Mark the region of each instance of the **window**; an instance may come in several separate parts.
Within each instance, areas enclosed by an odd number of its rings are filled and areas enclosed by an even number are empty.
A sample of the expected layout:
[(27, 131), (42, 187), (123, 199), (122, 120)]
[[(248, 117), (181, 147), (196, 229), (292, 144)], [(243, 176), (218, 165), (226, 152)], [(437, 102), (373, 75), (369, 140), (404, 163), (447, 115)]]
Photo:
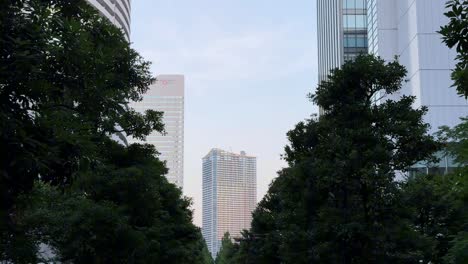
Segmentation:
[(366, 8), (365, 4), (365, 0), (356, 0), (355, 4), (355, 8), (358, 9), (362, 9)]
[(366, 1), (364, 0), (343, 0), (343, 7), (346, 9), (365, 9), (366, 7)]
[(351, 9), (355, 8), (355, 0), (343, 0), (343, 5), (345, 9)]
[(366, 22), (366, 15), (344, 15), (343, 23), (345, 28), (353, 28), (364, 29), (367, 27)]
[(344, 20), (343, 18), (344, 23), (344, 27), (347, 28), (354, 28), (356, 25), (356, 16), (354, 15), (344, 15)]
[(356, 47), (356, 37), (353, 35), (345, 35), (344, 42), (344, 47)]
[(362, 35), (360, 35), (356, 37), (356, 46), (359, 47), (367, 47), (367, 37)]
[(368, 27), (366, 25), (366, 16), (364, 15), (358, 15), (354, 16), (356, 17), (356, 26), (354, 27), (359, 28), (364, 28)]

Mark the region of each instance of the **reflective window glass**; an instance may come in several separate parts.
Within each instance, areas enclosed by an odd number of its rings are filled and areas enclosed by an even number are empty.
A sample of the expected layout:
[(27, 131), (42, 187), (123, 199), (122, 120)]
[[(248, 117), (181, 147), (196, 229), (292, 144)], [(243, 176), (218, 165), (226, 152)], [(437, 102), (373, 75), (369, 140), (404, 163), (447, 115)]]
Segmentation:
[(344, 15), (344, 26), (347, 28), (355, 28), (356, 26), (356, 15)]
[(344, 8), (348, 9), (352, 9), (355, 8), (355, 0), (343, 0), (343, 4)]
[(365, 7), (365, 0), (356, 0), (355, 4), (355, 8), (358, 9), (364, 9)]
[(366, 47), (367, 45), (367, 38), (364, 36), (358, 36), (356, 39), (356, 46), (359, 47)]
[(355, 23), (355, 27), (358, 28), (366, 28), (366, 16), (364, 15), (355, 15), (356, 22)]
[(353, 35), (345, 35), (344, 42), (344, 47), (356, 47), (356, 37)]

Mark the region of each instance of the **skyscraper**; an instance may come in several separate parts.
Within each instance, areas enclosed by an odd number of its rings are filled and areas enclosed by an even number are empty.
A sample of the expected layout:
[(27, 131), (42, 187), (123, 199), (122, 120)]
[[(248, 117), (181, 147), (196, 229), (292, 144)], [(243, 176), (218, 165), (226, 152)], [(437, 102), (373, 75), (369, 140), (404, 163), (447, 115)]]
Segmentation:
[(435, 132), (441, 125), (454, 126), (460, 122), (459, 118), (468, 115), (468, 102), (456, 94), (455, 88), (451, 86), (453, 82), (450, 77), (451, 70), (455, 67), (455, 50), (450, 50), (442, 41), (442, 37), (437, 31), (449, 21), (444, 14), (446, 0), (400, 0), (396, 1), (380, 0), (368, 0), (369, 20), (369, 51), (388, 61), (397, 56), (399, 61), (408, 70), (407, 81), (403, 83), (403, 87), (399, 94), (389, 95), (385, 98), (396, 99), (402, 95), (412, 95), (416, 97), (415, 107), (428, 106), (428, 112), (425, 117), (425, 121), (431, 125), (431, 132)]
[(332, 69), (340, 67), (346, 60), (352, 59), (361, 53), (367, 53), (367, 7), (366, 0), (317, 0), (318, 50), (318, 60), (319, 82), (325, 80)]
[(110, 20), (113, 24), (117, 26), (123, 30), (127, 38), (128, 41), (130, 37), (131, 7), (131, 0), (87, 0), (90, 4), (96, 8), (101, 14)]
[(203, 219), (202, 234), (213, 257), (216, 256), (221, 245), (221, 240), (225, 232), (229, 232), (232, 237), (238, 237), (243, 229), (249, 229), (252, 218), (251, 214), (256, 205), (256, 157), (251, 156), (247, 156), (245, 152), (238, 154), (228, 152), (218, 149), (212, 149), (203, 159)]
[[(178, 187), (183, 188), (184, 158), (184, 75), (160, 75), (156, 77), (156, 81), (144, 96), (142, 101), (131, 103), (129, 106), (142, 113), (148, 109), (164, 112), (163, 120), (166, 134), (162, 134), (158, 132), (151, 133), (146, 139), (146, 143), (154, 145), (160, 154), (159, 158), (167, 163), (166, 165), (169, 170), (166, 176), (169, 182), (177, 185)], [(136, 140), (129, 138), (129, 143), (138, 142)]]

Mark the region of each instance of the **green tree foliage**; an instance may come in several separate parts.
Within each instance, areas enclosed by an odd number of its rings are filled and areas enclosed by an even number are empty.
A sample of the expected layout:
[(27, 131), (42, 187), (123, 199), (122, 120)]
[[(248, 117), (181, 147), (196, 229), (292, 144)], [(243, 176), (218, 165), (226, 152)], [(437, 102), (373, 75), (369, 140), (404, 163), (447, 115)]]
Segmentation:
[(3, 152), (0, 168), (0, 206), (3, 216), (15, 216), (12, 208), (16, 196), (20, 193), (31, 190), (34, 180), (40, 179), (56, 185), (68, 185), (73, 179), (79, 169), (84, 167), (93, 159), (96, 143), (102, 135), (108, 135), (120, 130), (138, 138), (143, 138), (153, 129), (162, 130), (161, 113), (149, 110), (145, 116), (127, 108), (128, 100), (138, 100), (147, 89), (152, 80), (149, 71), (149, 63), (145, 61), (131, 48), (120, 30), (115, 27), (102, 17), (83, 0), (51, 0), (47, 1), (33, 0), (8, 0), (1, 3), (0, 10), (0, 122), (0, 148)]
[(151, 110), (142, 115), (127, 106), (129, 101), (139, 101), (153, 79), (149, 72), (149, 63), (143, 60), (137, 52), (130, 48), (121, 31), (100, 15), (83, 0), (6, 0), (0, 6), (0, 147), (2, 154), (0, 169), (0, 261), (19, 263), (36, 263), (40, 261), (39, 249), (50, 248), (57, 259), (66, 263), (204, 263), (203, 249), (204, 245), (199, 229), (192, 224), (191, 200), (182, 197), (181, 190), (168, 183), (164, 175), (167, 171), (163, 163), (156, 158), (157, 152), (152, 146), (136, 144), (126, 147), (111, 140), (110, 136), (120, 132), (142, 140), (154, 130), (163, 132), (162, 113)]
[(468, 1), (464, 0), (449, 0), (446, 5), (447, 11), (445, 14), (449, 19), (449, 23), (441, 28), (440, 32), (443, 36), (443, 40), (449, 48), (455, 47), (458, 54), (457, 57), (458, 63), (452, 73), (452, 79), (454, 80), (454, 84), (457, 88), (458, 93), (466, 98), (468, 97), (468, 23)]
[(431, 249), (430, 254), (426, 256), (425, 263), (463, 263), (468, 259), (466, 253), (468, 249), (468, 242), (467, 238), (468, 228), (468, 141), (468, 119), (462, 117), (462, 122), (453, 128), (443, 127), (439, 133), (439, 137), (446, 147), (448, 152), (455, 160), (459, 167), (453, 173), (446, 175), (417, 175), (408, 179), (402, 186), (403, 190), (403, 198), (402, 202), (411, 209), (412, 222), (416, 230), (417, 230), (431, 240)]
[(199, 229), (192, 224), (192, 215), (189, 209), (191, 201), (181, 196), (181, 192), (175, 185), (168, 183), (163, 175), (167, 169), (155, 156), (154, 146), (133, 144), (127, 148), (109, 140), (101, 146), (102, 158), (92, 173), (86, 172), (73, 184), (73, 188), (65, 193), (47, 184), (38, 183), (32, 196), (27, 196), (20, 211), (24, 213), (19, 221), (32, 242), (48, 244), (56, 253), (58, 260), (62, 262), (83, 263), (204, 263), (203, 249), (204, 245)]
[[(465, 263), (468, 258), (467, 251), (468, 253), (468, 118), (462, 118), (462, 122), (458, 125), (451, 129), (444, 127), (441, 134), (444, 141), (446, 142), (447, 148), (450, 154), (455, 157), (455, 161), (461, 166), (450, 176), (456, 181), (447, 192), (459, 198), (451, 203), (451, 209), (459, 213), (457, 218), (458, 222), (452, 222), (447, 226), (451, 227), (452, 235), (452, 239), (449, 244), (450, 247), (445, 258), (446, 263)], [(459, 223), (458, 230), (456, 225)]]
[(467, 205), (463, 201), (463, 190), (468, 188), (464, 179), (467, 175), (456, 174), (446, 175), (427, 175), (423, 174), (412, 177), (402, 184), (403, 192), (402, 201), (411, 211), (411, 221), (415, 229), (426, 237), (430, 244), (430, 250), (425, 257), (424, 263), (447, 263), (443, 261), (447, 255), (449, 250), (452, 246), (454, 237), (466, 227), (467, 220), (466, 215)]
[[(461, 204), (453, 203), (448, 205), (449, 209), (457, 209), (461, 207), (465, 212), (462, 217), (463, 224), (459, 226), (459, 233), (455, 234), (453, 239), (449, 245), (450, 247), (447, 254), (444, 259), (447, 263), (465, 263), (468, 258), (468, 212), (468, 173), (468, 118), (463, 118), (461, 124), (452, 129), (445, 127), (442, 130), (443, 140), (448, 141), (447, 146), (450, 153), (456, 157), (456, 160), (462, 167), (456, 172), (457, 176), (451, 176), (457, 179), (456, 183), (448, 193), (460, 194), (460, 200), (455, 200)], [(446, 5), (447, 11), (445, 14), (449, 19), (449, 23), (441, 28), (440, 32), (443, 36), (443, 40), (449, 48), (456, 47), (458, 63), (452, 73), (452, 78), (459, 94), (467, 98), (468, 96), (468, 40), (467, 36), (468, 32), (468, 1), (462, 0), (449, 0)]]
[(209, 251), (205, 241), (202, 238), (203, 249), (202, 247), (201, 259), (200, 263), (203, 264), (213, 264), (214, 262), (210, 252)]
[(385, 101), (384, 96), (398, 91), (406, 73), (405, 69), (396, 62), (387, 63), (370, 55), (361, 55), (354, 61), (348, 61), (339, 69), (333, 70), (327, 81), (321, 83), (312, 98), (326, 113), (318, 119), (314, 118), (299, 123), (288, 135), (290, 143), (285, 150), (289, 167), (281, 171), (278, 177), (271, 185), (267, 194), (255, 211), (251, 230), (245, 233), (240, 245), (239, 254), (242, 263), (418, 263), (426, 254), (429, 241), (411, 226), (408, 213), (401, 201), (401, 192), (395, 179), (395, 171), (402, 170), (420, 160), (428, 159), (439, 146), (427, 132), (429, 126), (421, 120), (427, 109), (412, 109), (413, 97), (404, 96), (398, 101)]
[(221, 247), (220, 250), (217, 255), (214, 263), (217, 264), (227, 264), (236, 263), (234, 257), (235, 259), (236, 248), (228, 231), (223, 235)]

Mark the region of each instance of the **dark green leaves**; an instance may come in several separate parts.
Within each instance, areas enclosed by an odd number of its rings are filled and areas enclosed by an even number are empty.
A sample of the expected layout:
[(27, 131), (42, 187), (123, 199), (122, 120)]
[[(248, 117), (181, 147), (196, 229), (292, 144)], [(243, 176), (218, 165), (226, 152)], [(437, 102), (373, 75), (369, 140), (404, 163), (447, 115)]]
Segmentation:
[(396, 101), (387, 101), (385, 96), (398, 91), (407, 71), (396, 62), (387, 63), (371, 55), (363, 55), (344, 64), (341, 69), (333, 70), (327, 81), (321, 83), (316, 92), (311, 98), (325, 111), (318, 119), (312, 119), (301, 122), (287, 134), (290, 143), (285, 149), (289, 168), (283, 169), (271, 185), (268, 192), (254, 212), (251, 230), (244, 233), (237, 255), (242, 263), (417, 263), (425, 257), (428, 243), (424, 237), (413, 229), (406, 209), (401, 200), (401, 191), (395, 179), (395, 170), (403, 170), (418, 161), (429, 158), (439, 146), (427, 132), (429, 127), (422, 119), (426, 109), (412, 109), (413, 97), (404, 97)]
[(165, 177), (167, 170), (157, 158), (157, 151), (150, 145), (133, 145), (126, 147), (109, 139), (114, 135), (123, 135), (143, 139), (153, 131), (164, 132), (161, 111), (149, 110), (143, 115), (128, 107), (129, 102), (140, 100), (153, 80), (149, 71), (150, 64), (131, 48), (121, 31), (104, 18), (84, 0), (6, 0), (0, 4), (0, 146), (2, 152), (0, 163), (0, 261), (19, 263), (37, 263), (39, 249), (45, 245), (54, 252), (52, 256), (62, 263), (204, 263), (203, 246), (200, 230), (192, 224), (191, 201), (183, 196), (177, 187), (168, 183)]
[(468, 1), (464, 0), (451, 0), (447, 2), (446, 7), (448, 11), (444, 14), (449, 18), (449, 23), (440, 29), (439, 33), (443, 35), (443, 40), (450, 49), (455, 47), (458, 54), (456, 58), (458, 62), (452, 73), (452, 80), (454, 80), (454, 85), (457, 89), (458, 93), (466, 98), (468, 97)]

